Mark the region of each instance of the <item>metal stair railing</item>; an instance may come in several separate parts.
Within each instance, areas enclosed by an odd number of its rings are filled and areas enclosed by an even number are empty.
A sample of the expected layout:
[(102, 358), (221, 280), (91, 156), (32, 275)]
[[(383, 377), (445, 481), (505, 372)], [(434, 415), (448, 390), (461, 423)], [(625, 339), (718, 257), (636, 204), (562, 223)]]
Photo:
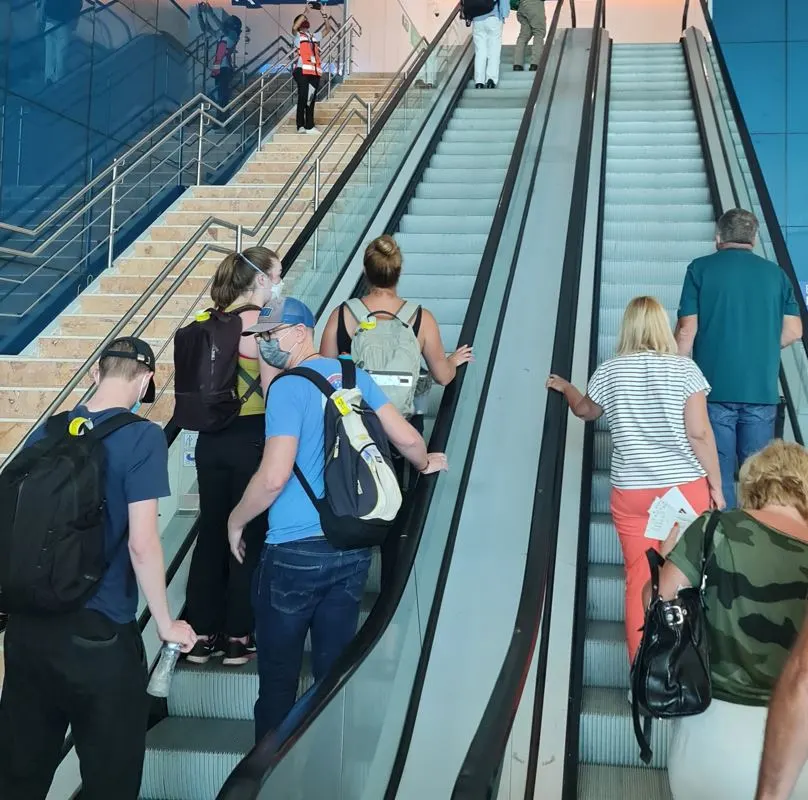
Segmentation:
[[(188, 182), (202, 184), (204, 172), (223, 168), (229, 161), (246, 154), (248, 147), (261, 144), (265, 132), (285, 115), (293, 104), (296, 90), (291, 74), (265, 74), (223, 107), (200, 94), (165, 120), (36, 227), (30, 228), (0, 222), (0, 229), (20, 236), (43, 237), (32, 250), (0, 245), (0, 258), (31, 262), (33, 269), (21, 277), (0, 275), (0, 283), (11, 288), (6, 297), (30, 285), (34, 278), (47, 276), (53, 283), (44, 291), (31, 291), (33, 301), (22, 311), (1, 311), (0, 317), (23, 318), (68, 278), (82, 279), (94, 262), (101, 267), (113, 264), (120, 219), (125, 224), (158, 201), (174, 188)], [(341, 61), (337, 68), (344, 72), (351, 53), (353, 38), (361, 29), (350, 19), (323, 45), (324, 60), (338, 57)], [(287, 67), (295, 55), (290, 53), (279, 63)], [(214, 111), (229, 115), (221, 120), (211, 116)], [(80, 248), (82, 256), (76, 257), (75, 251)]]
[[(54, 414), (86, 378), (106, 347), (119, 336), (158, 294), (158, 297), (129, 335), (140, 337), (158, 316), (209, 252), (227, 254), (243, 248), (245, 237), (259, 237), (249, 246), (259, 246), (265, 244), (297, 200), (309, 201), (307, 194), (312, 194), (311, 211), (317, 210), (323, 185), (342, 171), (346, 157), (353, 156), (353, 145), (371, 135), (372, 119), (384, 120), (386, 107), (395, 98), (397, 86), (407, 79), (410, 70), (417, 66), (427, 43), (422, 39), (413, 49), (397, 72), (393, 75), (376, 104), (366, 101), (355, 92), (348, 98), (318, 140), (252, 229), (216, 216), (209, 216), (186, 242), (109, 332), (32, 426), (32, 431)], [(221, 236), (215, 241), (204, 241), (191, 259), (175, 276), (171, 274), (200, 242), (205, 234), (214, 226), (230, 232), (233, 244), (229, 247), (223, 244)], [(159, 349), (158, 357), (167, 349), (177, 329), (185, 323), (209, 290), (212, 279), (212, 275), (190, 304), (187, 310)], [(347, 142), (342, 138), (348, 126), (355, 118), (364, 123), (364, 132), (354, 134)], [(0, 473), (23, 448), (26, 436), (12, 450), (0, 467)], [(153, 412), (171, 382), (170, 376), (159, 391), (159, 396), (148, 411)], [(343, 147), (329, 168), (324, 159), (339, 147)], [(299, 213), (284, 242), (301, 218), (309, 213), (307, 209)], [(85, 402), (94, 392), (94, 387), (89, 387), (79, 402)]]

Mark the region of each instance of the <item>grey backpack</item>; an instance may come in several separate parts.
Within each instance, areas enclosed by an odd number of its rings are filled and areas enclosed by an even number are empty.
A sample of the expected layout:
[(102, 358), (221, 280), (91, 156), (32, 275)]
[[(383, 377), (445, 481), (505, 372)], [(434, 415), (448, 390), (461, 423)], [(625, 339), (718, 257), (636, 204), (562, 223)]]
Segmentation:
[(420, 345), (412, 323), (420, 316), (421, 307), (406, 301), (396, 314), (382, 311), (370, 312), (361, 299), (354, 298), (347, 301), (346, 306), (359, 324), (352, 340), (351, 356), (357, 366), (369, 373), (399, 411), (407, 418), (413, 415), (416, 390), (421, 369), (422, 358)]

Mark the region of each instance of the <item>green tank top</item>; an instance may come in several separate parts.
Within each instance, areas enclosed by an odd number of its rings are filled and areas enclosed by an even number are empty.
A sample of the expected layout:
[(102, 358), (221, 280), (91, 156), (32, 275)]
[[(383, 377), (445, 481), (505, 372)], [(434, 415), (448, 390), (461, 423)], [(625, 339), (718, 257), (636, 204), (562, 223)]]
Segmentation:
[[(239, 352), (238, 364), (239, 368), (237, 380), (237, 395), (241, 400), (245, 397), (252, 382), (260, 376), (260, 366), (257, 358), (248, 357)], [(260, 391), (254, 391), (241, 405), (240, 416), (262, 415), (265, 411), (264, 399)], [(244, 303), (234, 303), (225, 310), (230, 312)]]
[[(723, 511), (713, 538), (712, 552), (708, 552), (704, 595), (708, 628), (713, 696), (718, 699), (745, 705), (758, 706), (766, 705), (803, 622), (808, 594), (808, 544), (765, 525), (741, 510)], [(705, 514), (693, 523), (684, 533), (669, 557), (695, 587), (700, 583), (701, 542), (709, 514)]]

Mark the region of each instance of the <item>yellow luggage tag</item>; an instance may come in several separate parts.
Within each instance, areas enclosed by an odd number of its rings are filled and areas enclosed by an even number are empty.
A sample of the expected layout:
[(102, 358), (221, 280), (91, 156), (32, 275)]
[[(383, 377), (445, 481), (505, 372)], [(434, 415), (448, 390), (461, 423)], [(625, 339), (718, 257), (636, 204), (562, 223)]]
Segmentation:
[(206, 310), (200, 311), (195, 314), (195, 321), (200, 322), (204, 322), (209, 320), (211, 316), (210, 312)]
[(92, 425), (89, 419), (82, 417), (77, 417), (70, 421), (68, 428), (68, 431), (71, 436), (80, 436), (85, 425), (88, 429), (92, 429)]
[(370, 319), (360, 322), (360, 326), (359, 326), (361, 330), (373, 330), (377, 326), (377, 322), (375, 318), (370, 318)]
[(336, 396), (332, 399), (335, 405), (342, 416), (348, 415), (351, 411), (351, 408), (344, 398), (340, 396)]

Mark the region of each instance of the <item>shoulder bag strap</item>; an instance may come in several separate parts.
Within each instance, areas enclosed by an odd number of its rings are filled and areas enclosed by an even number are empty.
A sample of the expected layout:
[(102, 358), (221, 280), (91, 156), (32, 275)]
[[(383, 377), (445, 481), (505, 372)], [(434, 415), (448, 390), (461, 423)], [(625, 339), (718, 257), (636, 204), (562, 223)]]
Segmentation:
[(69, 412), (62, 412), (48, 418), (45, 423), (45, 434), (48, 436), (57, 436), (67, 432), (69, 424)]
[(351, 298), (342, 305), (347, 308), (358, 324), (368, 320), (370, 316), (370, 312), (360, 298)]
[(326, 378), (317, 371), (304, 367), (297, 367), (281, 373), (274, 378), (271, 385), (277, 381), (289, 376), (296, 376), (304, 378), (315, 385), (327, 397), (331, 397), (336, 390)]
[(126, 426), (139, 422), (148, 422), (144, 418), (129, 412), (121, 412), (88, 430), (95, 438), (102, 439), (114, 432)]
[(342, 375), (342, 389), (354, 389), (356, 386), (356, 365), (352, 360), (344, 359), (340, 359), (340, 363)]
[(702, 543), (701, 566), (701, 582), (698, 588), (703, 593), (707, 563), (710, 557), (713, 553), (713, 546), (714, 534), (721, 518), (721, 512), (718, 510), (713, 510), (705, 528)]
[(247, 385), (247, 389), (241, 400), (242, 405), (246, 403), (252, 395), (257, 392), (263, 399), (263, 391), (261, 385), (261, 378), (260, 374), (254, 378), (250, 375), (244, 367), (239, 364), (237, 368), (238, 375), (244, 380)]

